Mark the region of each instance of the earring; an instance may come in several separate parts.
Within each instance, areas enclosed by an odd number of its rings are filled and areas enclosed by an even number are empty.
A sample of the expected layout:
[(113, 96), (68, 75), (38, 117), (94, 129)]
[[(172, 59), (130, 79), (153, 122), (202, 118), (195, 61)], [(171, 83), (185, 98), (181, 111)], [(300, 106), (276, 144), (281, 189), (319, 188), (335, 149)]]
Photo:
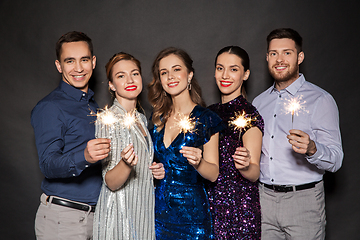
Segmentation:
[(191, 86), (191, 81), (189, 81), (187, 85), (187, 90), (189, 90), (190, 91), (192, 87)]
[(166, 98), (167, 95), (166, 90), (165, 92), (164, 90), (163, 94)]

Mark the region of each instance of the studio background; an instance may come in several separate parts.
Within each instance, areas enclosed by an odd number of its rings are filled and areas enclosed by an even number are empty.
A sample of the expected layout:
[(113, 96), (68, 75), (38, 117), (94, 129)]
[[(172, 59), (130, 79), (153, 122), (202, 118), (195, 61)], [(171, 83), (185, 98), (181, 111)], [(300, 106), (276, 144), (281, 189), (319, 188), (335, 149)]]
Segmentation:
[(343, 147), (345, 155), (342, 168), (336, 174), (326, 173), (325, 178), (327, 222), (327, 240), (347, 239), (358, 239), (360, 206), (359, 147), (359, 105), (360, 101), (358, 91), (360, 84), (356, 73), (359, 69), (359, 31), (360, 27), (356, 1), (285, 1), (281, 0), (251, 1), (232, 0), (214, 1), (199, 0), (189, 1), (76, 1), (30, 1), (0, 0), (0, 98), (2, 105), (0, 117), (1, 136), (0, 141), (0, 217), (1, 221), (0, 232), (1, 239), (34, 239), (34, 220), (41, 192), (40, 186), (43, 176), (39, 169), (33, 131), (30, 122), (30, 113), (35, 104), (59, 85), (60, 76), (55, 67), (55, 43), (62, 34), (73, 30), (85, 32), (93, 40), (94, 52), (97, 58), (97, 65), (91, 80), (91, 87), (95, 92), (95, 97), (100, 107), (111, 104), (108, 92), (104, 66), (113, 54), (122, 51), (132, 54), (142, 62), (144, 90), (141, 97), (141, 102), (149, 118), (151, 108), (147, 100), (147, 84), (151, 81), (150, 67), (157, 53), (166, 47), (173, 46), (186, 50), (194, 60), (195, 74), (202, 88), (204, 99), (208, 105), (219, 101), (219, 93), (214, 80), (214, 59), (217, 52), (223, 47), (230, 45), (239, 45), (249, 52), (251, 74), (247, 84), (248, 97), (250, 101), (272, 84), (265, 59), (266, 47), (266, 36), (275, 28), (286, 27), (295, 28), (304, 38), (303, 49), (306, 57), (300, 68), (300, 72), (304, 73), (307, 80), (321, 87), (333, 95), (339, 108)]

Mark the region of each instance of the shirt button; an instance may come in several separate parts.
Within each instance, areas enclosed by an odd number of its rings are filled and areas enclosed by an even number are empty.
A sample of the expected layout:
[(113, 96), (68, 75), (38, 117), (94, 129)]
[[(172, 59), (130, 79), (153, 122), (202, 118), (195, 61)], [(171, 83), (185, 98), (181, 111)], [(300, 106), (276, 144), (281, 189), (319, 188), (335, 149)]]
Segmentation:
[(276, 114), (274, 114), (274, 117), (276, 117)]
[(89, 165), (85, 165), (86, 168), (90, 166)]
[(274, 179), (271, 179), (271, 182), (274, 182)]
[(270, 156), (270, 160), (273, 160), (272, 156), (271, 158)]
[(274, 135), (272, 135), (271, 137), (273, 140), (274, 136)]
[(75, 176), (75, 174), (72, 175)]

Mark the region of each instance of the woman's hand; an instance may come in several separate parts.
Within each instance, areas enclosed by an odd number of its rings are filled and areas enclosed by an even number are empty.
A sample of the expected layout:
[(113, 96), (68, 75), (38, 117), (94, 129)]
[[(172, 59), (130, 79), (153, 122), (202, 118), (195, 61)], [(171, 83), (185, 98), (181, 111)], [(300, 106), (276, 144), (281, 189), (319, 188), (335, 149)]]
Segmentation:
[(198, 148), (184, 146), (180, 151), (180, 153), (182, 153), (185, 158), (187, 158), (188, 161), (190, 165), (192, 165), (196, 170), (199, 165), (200, 165), (202, 158), (202, 150)]
[(149, 168), (151, 169), (153, 176), (155, 179), (159, 179), (159, 180), (164, 178), (165, 176), (165, 170), (162, 163), (159, 163), (153, 162), (151, 166)]
[(130, 144), (126, 147), (125, 147), (121, 153), (121, 158), (124, 162), (125, 163), (130, 167), (135, 166), (137, 164), (138, 160), (138, 156), (135, 154), (133, 144)]
[(247, 148), (243, 147), (237, 147), (235, 153), (231, 156), (233, 157), (236, 169), (241, 170), (246, 170), (249, 168), (251, 159), (250, 151)]

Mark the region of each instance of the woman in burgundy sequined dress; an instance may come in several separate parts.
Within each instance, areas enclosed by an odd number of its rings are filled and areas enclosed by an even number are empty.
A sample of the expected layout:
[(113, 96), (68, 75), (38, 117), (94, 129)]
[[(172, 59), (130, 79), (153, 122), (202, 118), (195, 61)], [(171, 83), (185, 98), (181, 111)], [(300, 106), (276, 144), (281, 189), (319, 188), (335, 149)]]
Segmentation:
[[(258, 179), (260, 174), (260, 170), (259, 166), (264, 123), (262, 118), (254, 106), (245, 99), (245, 93), (243, 85), (243, 81), (247, 80), (250, 74), (249, 65), (249, 57), (245, 50), (236, 46), (229, 46), (220, 50), (215, 59), (215, 79), (221, 93), (221, 103), (215, 104), (208, 107), (219, 115), (228, 127), (220, 133), (219, 150), (219, 167), (220, 172), (217, 181), (213, 183), (209, 183), (208, 188), (209, 199), (216, 239), (260, 239), (261, 233), (261, 217), (258, 186)], [(246, 127), (241, 128), (237, 128), (230, 123), (239, 115), (244, 115), (246, 119), (250, 119)]]

